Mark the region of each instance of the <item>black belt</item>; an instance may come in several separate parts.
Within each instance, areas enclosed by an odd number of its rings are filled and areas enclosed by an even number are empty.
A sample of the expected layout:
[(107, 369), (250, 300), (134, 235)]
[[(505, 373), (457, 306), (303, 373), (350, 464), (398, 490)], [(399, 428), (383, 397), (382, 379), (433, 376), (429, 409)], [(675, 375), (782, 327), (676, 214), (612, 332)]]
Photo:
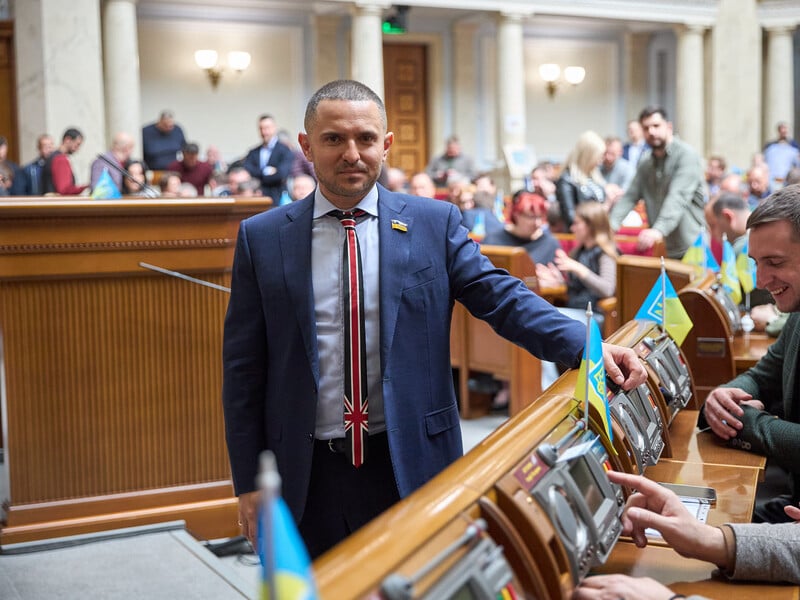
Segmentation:
[[(334, 438), (329, 440), (319, 439), (315, 440), (317, 444), (322, 444), (326, 445), (330, 452), (337, 454), (346, 454), (348, 451), (349, 442), (347, 438)], [(386, 432), (382, 432), (369, 436), (369, 442), (375, 442), (386, 439)]]

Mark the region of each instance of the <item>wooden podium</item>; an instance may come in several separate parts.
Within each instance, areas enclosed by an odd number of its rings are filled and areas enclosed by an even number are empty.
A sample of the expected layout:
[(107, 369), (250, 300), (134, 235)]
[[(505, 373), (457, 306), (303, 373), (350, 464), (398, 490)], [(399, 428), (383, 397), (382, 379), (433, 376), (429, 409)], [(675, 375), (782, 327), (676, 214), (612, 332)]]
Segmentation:
[(236, 511), (225, 448), (221, 402), (221, 348), (223, 320), (228, 294), (140, 267), (140, 261), (171, 269), (217, 284), (227, 285), (239, 221), (270, 207), (269, 199), (124, 200), (98, 201), (85, 198), (39, 199), (0, 201), (0, 359), (6, 382), (1, 395), (6, 462), (0, 470), (9, 491), (6, 523), (0, 532), (0, 544), (6, 544), (179, 519), (199, 538), (237, 535)]

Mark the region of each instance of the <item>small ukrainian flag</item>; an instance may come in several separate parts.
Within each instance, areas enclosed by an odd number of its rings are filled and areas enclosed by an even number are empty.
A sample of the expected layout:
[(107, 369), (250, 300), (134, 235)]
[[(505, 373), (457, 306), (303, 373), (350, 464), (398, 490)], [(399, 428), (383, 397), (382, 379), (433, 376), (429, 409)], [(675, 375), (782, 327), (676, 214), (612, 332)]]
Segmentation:
[(396, 230), (403, 232), (407, 232), (408, 228), (407, 224), (401, 221), (393, 219), (392, 221), (391, 219), (391, 229)]

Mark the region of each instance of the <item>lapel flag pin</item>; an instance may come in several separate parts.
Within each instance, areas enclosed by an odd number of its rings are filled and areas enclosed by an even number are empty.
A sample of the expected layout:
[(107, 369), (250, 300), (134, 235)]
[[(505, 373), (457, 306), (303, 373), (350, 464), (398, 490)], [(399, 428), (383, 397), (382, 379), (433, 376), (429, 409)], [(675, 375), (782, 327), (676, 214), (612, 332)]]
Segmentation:
[(408, 228), (407, 224), (401, 221), (392, 219), (394, 220), (391, 220), (391, 227), (393, 230), (397, 230), (403, 232), (407, 232)]

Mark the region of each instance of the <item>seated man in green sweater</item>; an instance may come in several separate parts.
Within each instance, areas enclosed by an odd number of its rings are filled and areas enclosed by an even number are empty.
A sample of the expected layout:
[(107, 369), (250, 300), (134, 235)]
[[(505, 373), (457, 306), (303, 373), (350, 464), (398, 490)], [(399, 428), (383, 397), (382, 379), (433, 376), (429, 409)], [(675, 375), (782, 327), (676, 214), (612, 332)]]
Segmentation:
[(772, 465), (778, 465), (789, 473), (791, 494), (778, 498), (755, 512), (754, 521), (780, 522), (787, 519), (783, 511), (785, 504), (797, 504), (800, 499), (800, 380), (796, 376), (800, 346), (800, 225), (800, 184), (785, 187), (762, 202), (749, 217), (747, 224), (750, 229), (749, 254), (757, 262), (757, 286), (770, 292), (779, 311), (791, 314), (777, 340), (755, 366), (731, 381), (713, 390), (706, 399), (699, 423), (700, 428), (707, 426), (719, 437), (734, 446), (766, 456)]

